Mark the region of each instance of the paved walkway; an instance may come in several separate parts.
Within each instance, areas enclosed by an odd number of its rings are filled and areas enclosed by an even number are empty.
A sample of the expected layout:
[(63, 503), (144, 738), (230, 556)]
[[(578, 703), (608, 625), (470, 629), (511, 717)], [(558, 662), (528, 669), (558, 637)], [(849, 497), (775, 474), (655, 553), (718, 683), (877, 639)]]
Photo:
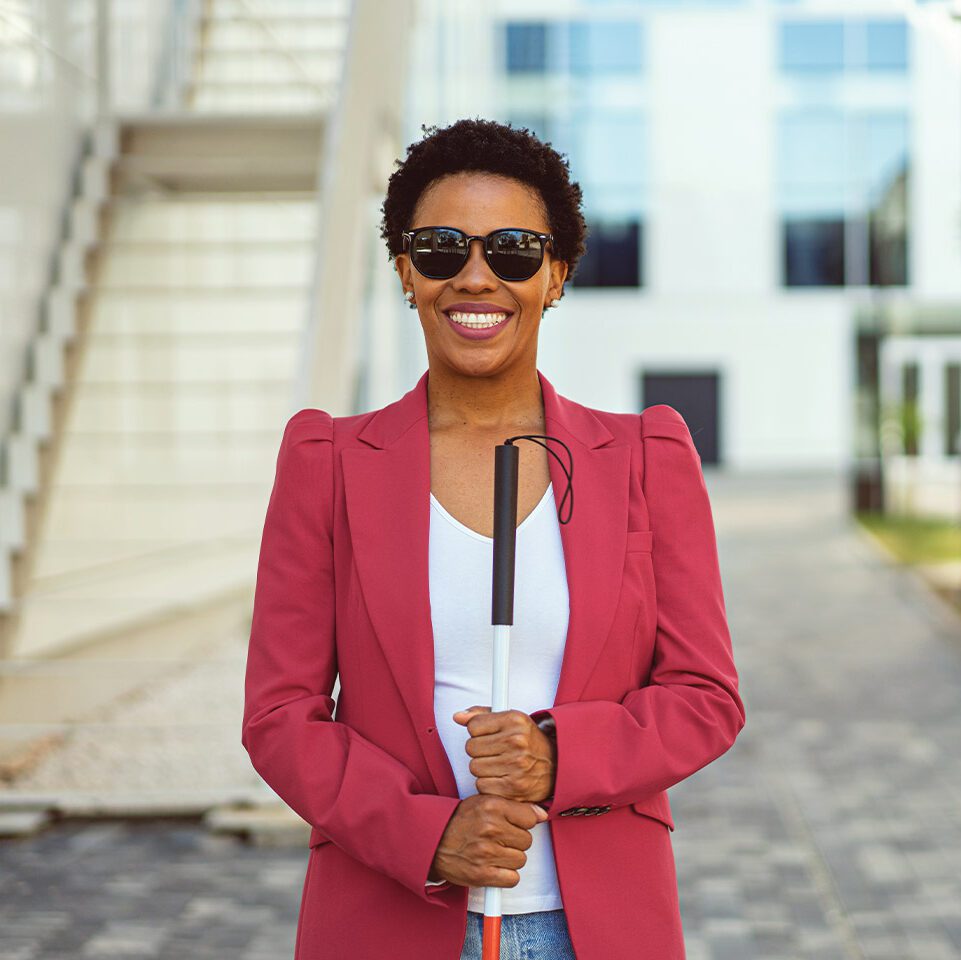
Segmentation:
[[(847, 492), (843, 478), (766, 476), (747, 479), (709, 474), (728, 609), (748, 723), (731, 752), (670, 790), (677, 828), (673, 838), (689, 960), (945, 960), (961, 957), (961, 618), (931, 595), (915, 575), (892, 566), (845, 519)], [(86, 827), (70, 821), (31, 839), (0, 842), (0, 960), (79, 960), (101, 958), (280, 960), (291, 955), (307, 851), (254, 848), (187, 823), (102, 823)]]

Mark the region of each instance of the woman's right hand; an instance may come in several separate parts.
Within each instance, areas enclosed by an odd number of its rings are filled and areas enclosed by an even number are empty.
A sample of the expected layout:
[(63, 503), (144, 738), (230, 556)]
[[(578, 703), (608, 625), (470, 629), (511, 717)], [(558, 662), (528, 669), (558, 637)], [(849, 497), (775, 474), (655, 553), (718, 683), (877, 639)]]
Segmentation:
[(454, 884), (472, 887), (515, 887), (519, 882), (519, 871), (527, 861), (525, 852), (532, 844), (531, 829), (548, 818), (547, 811), (535, 804), (487, 794), (475, 794), (461, 800), (450, 819), (438, 845), (428, 877), (431, 881), (447, 880)]

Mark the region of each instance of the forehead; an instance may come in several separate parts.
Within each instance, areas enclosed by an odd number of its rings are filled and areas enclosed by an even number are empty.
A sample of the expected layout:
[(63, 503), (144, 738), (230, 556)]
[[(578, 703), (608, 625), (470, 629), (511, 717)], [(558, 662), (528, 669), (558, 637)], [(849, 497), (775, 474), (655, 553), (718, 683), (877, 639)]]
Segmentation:
[(523, 227), (541, 232), (550, 232), (543, 207), (536, 189), (516, 179), (479, 172), (460, 172), (433, 181), (424, 191), (415, 208), (411, 226), (442, 225), (459, 228), (473, 234), (485, 234), (502, 227)]

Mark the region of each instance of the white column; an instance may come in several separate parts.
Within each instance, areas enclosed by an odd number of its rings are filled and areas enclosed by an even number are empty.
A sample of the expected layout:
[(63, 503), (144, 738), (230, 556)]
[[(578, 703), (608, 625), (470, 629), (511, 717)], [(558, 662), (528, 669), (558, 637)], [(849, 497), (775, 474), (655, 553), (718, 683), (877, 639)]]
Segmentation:
[(945, 394), (944, 359), (943, 351), (935, 344), (922, 344), (919, 356), (919, 401), (920, 415), (919, 456), (928, 459), (941, 459), (944, 454), (944, 398)]

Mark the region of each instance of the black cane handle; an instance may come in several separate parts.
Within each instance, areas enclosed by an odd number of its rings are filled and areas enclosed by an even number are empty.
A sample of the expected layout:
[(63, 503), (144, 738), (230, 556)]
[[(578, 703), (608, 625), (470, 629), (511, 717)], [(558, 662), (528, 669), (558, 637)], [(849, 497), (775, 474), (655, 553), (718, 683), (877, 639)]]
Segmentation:
[(513, 623), (518, 485), (519, 449), (511, 442), (495, 446), (494, 520), (493, 541), (492, 624), (509, 625)]

